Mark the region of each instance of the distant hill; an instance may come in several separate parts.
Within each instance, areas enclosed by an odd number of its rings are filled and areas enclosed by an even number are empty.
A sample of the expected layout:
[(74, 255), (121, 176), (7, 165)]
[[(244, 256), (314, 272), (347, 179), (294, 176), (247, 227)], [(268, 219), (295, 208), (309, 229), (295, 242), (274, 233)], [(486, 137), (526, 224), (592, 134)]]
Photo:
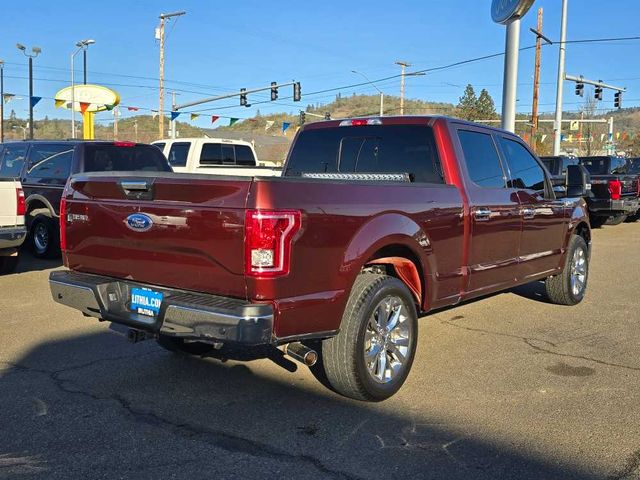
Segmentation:
[[(203, 129), (178, 120), (176, 129), (180, 137), (215, 137), (238, 138), (254, 142), (260, 159), (279, 162), (283, 161), (299, 124), (299, 111), (263, 115), (258, 112), (254, 118), (241, 120), (231, 126), (226, 125), (211, 129)], [(305, 110), (307, 123), (323, 120), (325, 113), (329, 113), (332, 118), (345, 118), (363, 116), (379, 116), (379, 95), (359, 95), (345, 96), (337, 95), (332, 103), (310, 105), (300, 104), (300, 108)], [(616, 140), (618, 148), (634, 156), (640, 156), (640, 108), (628, 108), (596, 115), (597, 119), (614, 117), (614, 132), (621, 133)], [(581, 154), (599, 152), (608, 138), (601, 139), (607, 132), (607, 125), (583, 125), (582, 131), (567, 131), (563, 149)], [(158, 139), (158, 120), (149, 115), (139, 115), (118, 121), (118, 139), (145, 142), (150, 142)], [(69, 138), (71, 134), (70, 119), (52, 119), (35, 120), (35, 137), (41, 139), (56, 139)], [(457, 109), (453, 104), (407, 99), (404, 105), (405, 115), (438, 114), (457, 116)], [(552, 123), (541, 123), (537, 145), (539, 154), (549, 154), (553, 143), (552, 132)], [(12, 114), (5, 121), (5, 135), (7, 139), (19, 139), (23, 137), (24, 119), (19, 119)], [(101, 115), (96, 125), (96, 138), (112, 140), (114, 136), (113, 120), (105, 115)], [(400, 97), (389, 96), (384, 98), (384, 115), (399, 115)], [(516, 133), (528, 140), (531, 127), (521, 121), (516, 128)], [(580, 119), (580, 113), (566, 112), (564, 118)], [(528, 120), (528, 115), (519, 114), (517, 119)], [(289, 123), (290, 127), (283, 132), (283, 123)], [(78, 131), (81, 136), (81, 125), (78, 120)], [(166, 128), (170, 122), (166, 119)], [(542, 134), (546, 136), (542, 142)], [(593, 140), (588, 142), (590, 136)]]

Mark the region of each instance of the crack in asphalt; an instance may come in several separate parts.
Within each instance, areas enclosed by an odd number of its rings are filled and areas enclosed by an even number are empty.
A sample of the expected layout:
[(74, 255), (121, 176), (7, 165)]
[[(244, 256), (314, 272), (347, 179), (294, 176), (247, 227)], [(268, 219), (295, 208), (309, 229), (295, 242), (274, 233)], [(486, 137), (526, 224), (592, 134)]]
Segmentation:
[(625, 466), (620, 472), (616, 473), (608, 478), (608, 480), (623, 480), (629, 478), (640, 470), (640, 450), (636, 450), (629, 458)]
[(533, 337), (527, 337), (514, 334), (510, 334), (477, 328), (459, 325), (449, 320), (441, 320), (441, 323), (460, 329), (492, 335), (516, 339), (522, 341), (527, 345), (536, 351), (547, 354), (587, 361), (611, 367), (625, 369), (635, 371), (640, 371), (640, 367), (633, 366), (601, 360), (596, 358), (554, 351), (534, 344), (534, 342), (538, 342), (543, 343), (557, 349), (557, 344), (546, 340)]
[[(180, 422), (169, 419), (150, 411), (138, 409), (129, 401), (121, 395), (100, 396), (82, 388), (76, 383), (71, 380), (62, 378), (64, 374), (89, 367), (103, 362), (124, 360), (162, 352), (157, 351), (133, 355), (98, 359), (87, 363), (57, 370), (49, 370), (32, 367), (10, 362), (0, 362), (18, 371), (40, 373), (48, 376), (59, 390), (66, 393), (80, 395), (98, 401), (112, 401), (131, 415), (134, 420), (160, 428), (169, 429), (187, 439), (201, 441), (218, 448), (234, 453), (246, 454), (251, 456), (291, 462), (299, 462), (311, 465), (320, 473), (337, 479), (352, 480), (360, 480), (360, 477), (328, 467), (318, 458), (305, 454), (294, 454), (276, 447), (257, 441), (185, 422)], [(12, 373), (4, 371), (0, 376)]]

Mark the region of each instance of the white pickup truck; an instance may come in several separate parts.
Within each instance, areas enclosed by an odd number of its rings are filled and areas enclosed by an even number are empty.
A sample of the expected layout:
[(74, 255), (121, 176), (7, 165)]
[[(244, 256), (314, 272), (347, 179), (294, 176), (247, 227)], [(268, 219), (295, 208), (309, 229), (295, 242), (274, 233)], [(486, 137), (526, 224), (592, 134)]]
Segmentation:
[(18, 262), (18, 249), (24, 241), (27, 233), (25, 225), (25, 198), (24, 193), (19, 182), (11, 178), (0, 178), (0, 274), (9, 273), (15, 270)]
[(181, 138), (160, 140), (152, 143), (163, 151), (174, 171), (180, 173), (193, 173), (240, 176), (281, 176), (282, 169), (267, 164), (272, 162), (259, 162), (252, 144), (246, 141), (216, 138)]

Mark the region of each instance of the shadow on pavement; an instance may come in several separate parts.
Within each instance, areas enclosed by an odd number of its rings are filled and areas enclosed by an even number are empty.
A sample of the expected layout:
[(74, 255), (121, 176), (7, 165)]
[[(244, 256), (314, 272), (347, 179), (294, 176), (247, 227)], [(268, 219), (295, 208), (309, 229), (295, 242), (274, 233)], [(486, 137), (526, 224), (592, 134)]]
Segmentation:
[(519, 286), (514, 288), (509, 291), (521, 297), (536, 301), (538, 302), (550, 304), (551, 303), (546, 294), (545, 285), (544, 281), (538, 281)]
[(17, 269), (15, 273), (25, 273), (35, 271), (41, 271), (56, 268), (62, 266), (62, 258), (46, 259), (41, 259), (34, 257), (32, 253), (25, 247), (21, 247), (19, 254), (19, 261)]
[(110, 332), (103, 332), (52, 341), (39, 345), (13, 364), (0, 363), (0, 477), (23, 478), (292, 478), (436, 478), (457, 479), (480, 478), (547, 479), (592, 478), (590, 474), (528, 454), (525, 448), (515, 449), (521, 438), (500, 445), (472, 435), (462, 422), (450, 424), (426, 411), (417, 412), (410, 399), (397, 397), (375, 405), (348, 400), (320, 387), (307, 370), (293, 375), (265, 361), (238, 363), (178, 356), (161, 350), (153, 341), (132, 345)]

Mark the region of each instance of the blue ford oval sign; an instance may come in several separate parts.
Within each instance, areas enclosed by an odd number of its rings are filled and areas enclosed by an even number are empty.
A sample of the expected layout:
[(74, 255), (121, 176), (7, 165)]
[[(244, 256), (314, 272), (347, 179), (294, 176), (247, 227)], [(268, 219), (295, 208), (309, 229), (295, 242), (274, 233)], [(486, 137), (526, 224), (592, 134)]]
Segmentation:
[(535, 0), (493, 0), (491, 10), (492, 18), (495, 23), (506, 24), (512, 20), (524, 16), (531, 7)]
[(153, 223), (152, 219), (148, 215), (139, 213), (129, 215), (126, 219), (125, 222), (128, 228), (134, 231), (139, 232), (143, 232), (148, 230), (152, 227)]

